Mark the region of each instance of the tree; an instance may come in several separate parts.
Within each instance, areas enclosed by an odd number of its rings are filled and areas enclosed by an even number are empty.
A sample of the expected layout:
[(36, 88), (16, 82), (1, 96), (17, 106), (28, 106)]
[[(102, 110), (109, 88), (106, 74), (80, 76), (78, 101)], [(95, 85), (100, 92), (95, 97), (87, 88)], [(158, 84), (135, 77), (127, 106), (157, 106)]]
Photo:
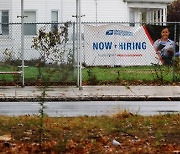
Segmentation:
[(175, 0), (172, 4), (168, 6), (168, 16), (167, 21), (170, 22), (180, 22), (180, 0)]
[(40, 55), (40, 60), (45, 64), (47, 61), (53, 63), (58, 62), (63, 63), (64, 61), (64, 55), (67, 51), (61, 48), (63, 47), (61, 46), (66, 45), (66, 44), (68, 40), (68, 27), (69, 27), (71, 23), (69, 22), (65, 23), (63, 24), (65, 25), (61, 25), (59, 31), (57, 26), (56, 28), (55, 28), (51, 31), (49, 31), (45, 28), (47, 27), (41, 27), (37, 36), (33, 38), (32, 43), (33, 43), (31, 47), (39, 51)]
[[(73, 64), (73, 57), (72, 50), (66, 46), (69, 40), (68, 35), (68, 29), (71, 24), (71, 22), (66, 22), (59, 26), (56, 24), (53, 25), (53, 29), (52, 29), (49, 31), (46, 26), (40, 28), (37, 36), (34, 37), (32, 41), (32, 46), (30, 46), (38, 51), (39, 51), (40, 55), (38, 61), (38, 62), (36, 65), (38, 68), (39, 73), (38, 78), (40, 79), (43, 77), (41, 68), (47, 65), (50, 66), (49, 64), (56, 65), (56, 66), (60, 65), (65, 67), (67, 68), (68, 67), (72, 68)], [(65, 72), (65, 78), (67, 78), (67, 72)], [(63, 74), (62, 72), (61, 70), (61, 74)]]

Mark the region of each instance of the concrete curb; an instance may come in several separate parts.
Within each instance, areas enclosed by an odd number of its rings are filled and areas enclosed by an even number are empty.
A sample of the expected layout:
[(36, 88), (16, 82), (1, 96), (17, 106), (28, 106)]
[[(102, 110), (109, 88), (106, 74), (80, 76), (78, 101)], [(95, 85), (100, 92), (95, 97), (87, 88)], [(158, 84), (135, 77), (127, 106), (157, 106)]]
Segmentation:
[[(69, 101), (180, 101), (180, 97), (151, 97), (147, 98), (143, 97), (117, 97), (113, 98), (107, 97), (88, 98), (84, 98), (81, 97), (77, 98), (44, 98), (44, 101), (49, 102), (55, 102), (62, 101), (60, 102), (64, 101), (68, 102)], [(0, 98), (0, 102), (41, 102), (42, 100), (43, 99), (37, 98)]]

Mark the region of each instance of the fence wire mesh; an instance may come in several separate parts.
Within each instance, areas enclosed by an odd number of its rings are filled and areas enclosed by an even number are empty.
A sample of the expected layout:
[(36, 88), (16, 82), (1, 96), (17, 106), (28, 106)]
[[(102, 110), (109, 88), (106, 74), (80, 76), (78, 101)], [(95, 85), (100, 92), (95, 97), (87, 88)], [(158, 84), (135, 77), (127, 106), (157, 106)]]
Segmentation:
[[(88, 85), (113, 83), (135, 82), (142, 83), (158, 81), (166, 82), (180, 81), (180, 59), (179, 61), (180, 23), (167, 23), (166, 26), (168, 27), (169, 33), (168, 38), (174, 42), (174, 48), (173, 53), (165, 59), (159, 51), (154, 49), (154, 42), (157, 40), (162, 38), (162, 29), (164, 26), (156, 24), (141, 24), (137, 23), (133, 24), (127, 23), (82, 23), (82, 75), (83, 85), (88, 84)], [(75, 85), (77, 80), (78, 54), (77, 44), (76, 23), (24, 23), (24, 52), (25, 72), (24, 76), (26, 85), (36, 84), (40, 84), (43, 82), (49, 83)], [(15, 23), (8, 24), (6, 32), (0, 35), (0, 79), (1, 83), (21, 83), (21, 75), (4, 73), (5, 72), (13, 72), (21, 70), (22, 53), (21, 44), (21, 24)]]
[[(40, 83), (45, 82), (69, 84), (69, 83), (73, 84), (77, 79), (76, 66), (74, 56), (75, 58), (75, 44), (73, 44), (73, 34), (74, 32), (71, 23), (29, 23), (24, 25), (24, 53), (25, 75), (24, 73), (25, 80), (25, 84)], [(21, 24), (8, 24), (9, 30), (8, 34), (0, 36), (0, 61), (1, 59), (0, 68), (1, 73), (0, 78), (2, 82), (21, 82), (21, 75), (11, 74), (9, 73), (16, 71), (21, 70), (22, 53), (21, 44)]]
[[(178, 81), (180, 80), (179, 51), (179, 24), (172, 23), (165, 26), (160, 25), (156, 24), (141, 24), (119, 23), (86, 23), (83, 25), (84, 29), (84, 43), (83, 41), (84, 49), (83, 62), (84, 66), (83, 73), (83, 80), (90, 84), (105, 83), (103, 84), (114, 83), (129, 83), (127, 82), (136, 83), (148, 83), (160, 81), (160, 85), (165, 82)], [(156, 49), (154, 42), (158, 40), (163, 43), (163, 37), (167, 37), (170, 39), (166, 42), (170, 42), (165, 47), (165, 41), (163, 49)], [(162, 35), (162, 30), (167, 28), (169, 32), (166, 36)], [(171, 46), (171, 42), (173, 47), (172, 51), (165, 51), (165, 48), (170, 48), (167, 46)], [(170, 52), (167, 57), (161, 55), (166, 52)], [(175, 40), (172, 42), (169, 40)]]

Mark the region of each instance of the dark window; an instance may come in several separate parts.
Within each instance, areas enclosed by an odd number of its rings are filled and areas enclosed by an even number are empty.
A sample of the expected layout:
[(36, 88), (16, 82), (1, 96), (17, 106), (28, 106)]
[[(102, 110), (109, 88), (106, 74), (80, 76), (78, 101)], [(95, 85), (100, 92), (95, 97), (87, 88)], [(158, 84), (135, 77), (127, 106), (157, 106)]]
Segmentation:
[(25, 11), (24, 14), (25, 18), (24, 19), (24, 35), (36, 35), (37, 31), (36, 25), (35, 21), (36, 23), (36, 12), (34, 11)]
[(1, 31), (2, 35), (9, 35), (9, 12), (7, 11), (2, 11), (1, 18), (1, 29), (2, 33)]
[(58, 11), (51, 11), (51, 24), (52, 22), (51, 26), (51, 30), (54, 31), (58, 31)]

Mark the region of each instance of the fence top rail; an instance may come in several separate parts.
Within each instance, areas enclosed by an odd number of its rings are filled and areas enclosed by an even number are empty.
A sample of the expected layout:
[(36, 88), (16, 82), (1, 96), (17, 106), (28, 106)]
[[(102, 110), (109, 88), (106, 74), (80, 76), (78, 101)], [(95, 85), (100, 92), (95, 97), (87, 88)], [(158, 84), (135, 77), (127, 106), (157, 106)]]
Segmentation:
[(0, 70), (0, 74), (21, 74), (23, 72), (21, 71), (9, 72), (1, 71)]
[[(69, 23), (73, 24), (71, 23), (77, 23), (75, 22), (68, 21), (66, 22), (26, 22), (23, 24), (64, 24)], [(180, 24), (180, 22), (133, 22), (135, 24), (158, 24), (160, 25), (163, 24), (161, 25), (166, 24)], [(95, 23), (102, 24), (107, 23), (107, 24), (111, 23), (124, 24), (128, 24), (133, 23), (131, 22), (118, 22), (114, 21), (116, 22), (82, 22), (82, 24), (97, 24)], [(11, 25), (12, 24), (12, 25), (15, 24), (20, 24), (18, 25), (22, 24), (18, 22), (17, 23), (4, 23), (3, 24), (7, 24)], [(2, 23), (0, 23), (1, 25)]]
[(84, 23), (123, 23), (124, 24), (125, 23), (130, 24), (128, 23), (142, 24), (180, 24), (180, 22), (130, 22), (128, 21), (129, 22), (125, 21), (116, 22), (118, 21), (110, 22), (105, 22), (101, 21), (95, 22), (96, 21), (92, 22), (87, 22), (89, 21), (85, 22), (81, 22)]
[[(66, 22), (24, 22), (24, 24), (65, 24), (69, 23), (72, 24), (73, 22), (68, 21)], [(7, 23), (1, 23), (0, 21), (0, 24), (7, 25), (11, 25), (16, 24), (21, 25), (22, 23), (21, 22)]]

